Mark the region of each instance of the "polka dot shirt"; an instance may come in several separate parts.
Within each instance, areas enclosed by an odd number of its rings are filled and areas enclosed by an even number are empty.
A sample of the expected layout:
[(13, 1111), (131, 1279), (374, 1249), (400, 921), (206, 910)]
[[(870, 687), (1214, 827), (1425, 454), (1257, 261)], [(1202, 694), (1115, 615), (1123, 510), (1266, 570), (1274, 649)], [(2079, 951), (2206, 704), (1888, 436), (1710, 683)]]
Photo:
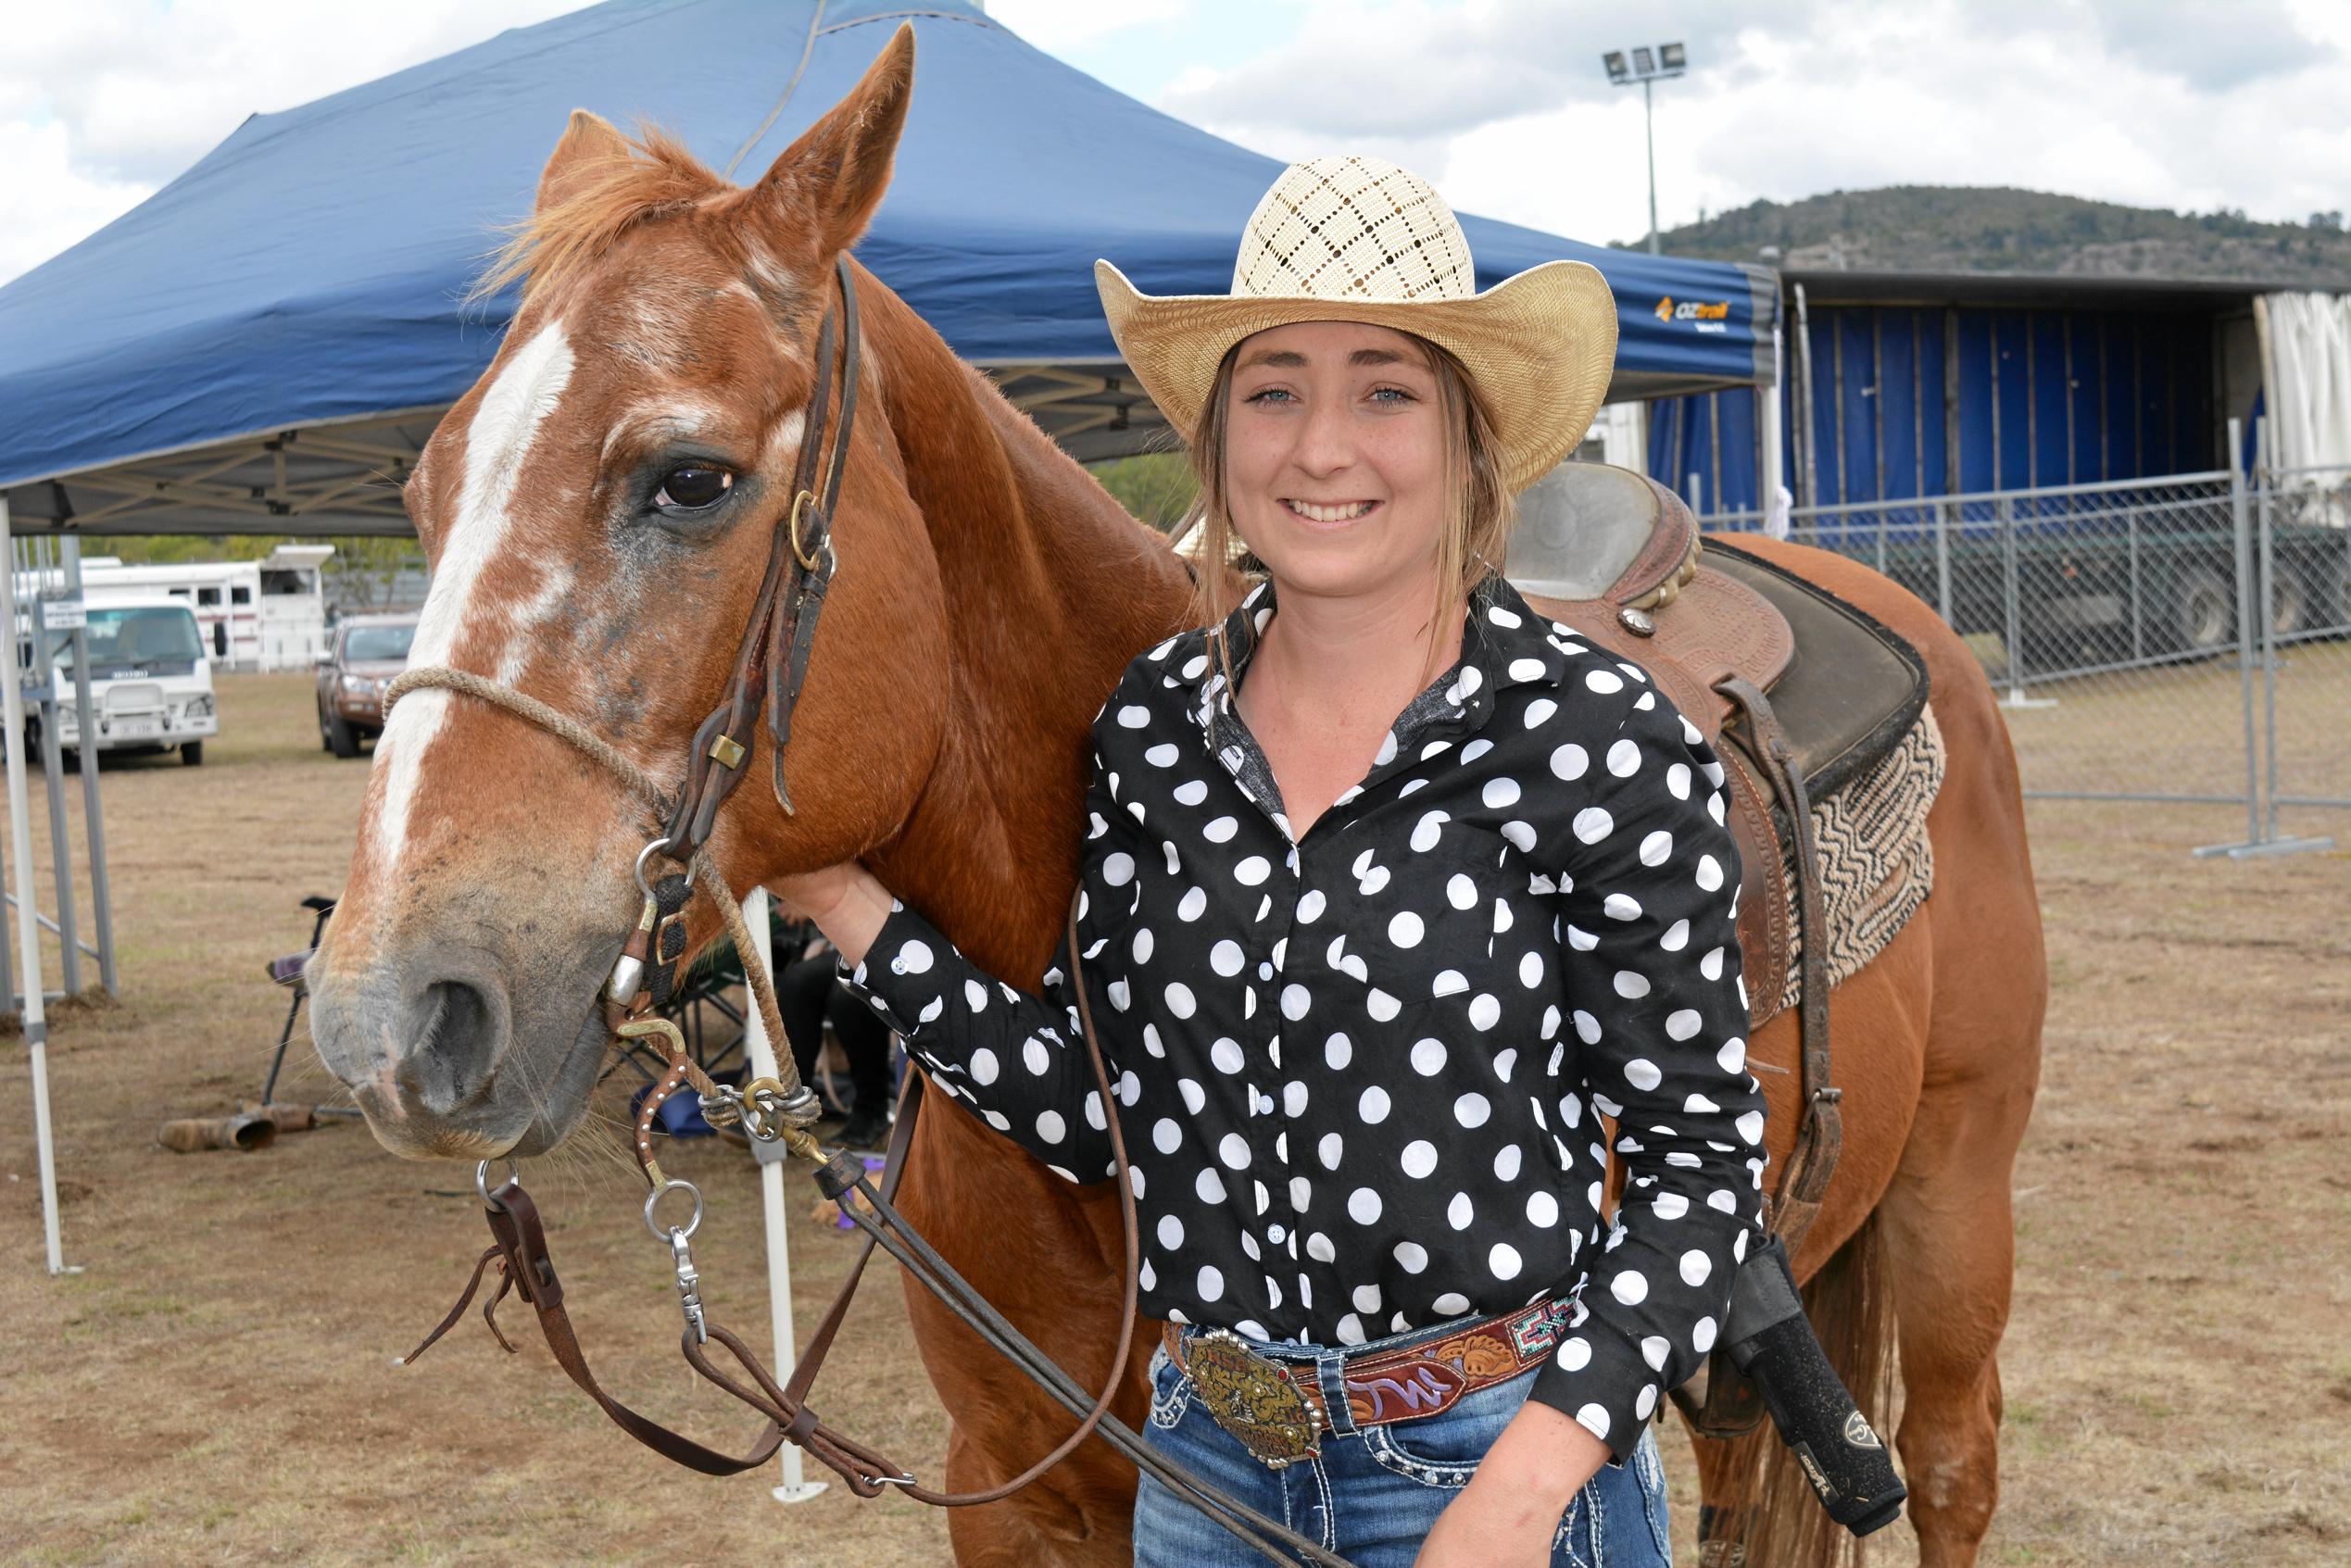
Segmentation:
[[(1507, 582), (1490, 576), (1470, 597), (1461, 660), (1401, 713), (1366, 775), (1294, 839), (1271, 770), (1239, 716), (1204, 631), (1172, 638), (1133, 662), (1096, 721), (1078, 931), (1138, 1198), (1144, 1311), (1261, 1338), (1349, 1344), (1566, 1295), (1579, 1310), (1531, 1390), (1603, 1439), (1620, 1463), (1666, 1390), (1691, 1375), (1715, 1340), (1761, 1207), (1764, 1108), (1744, 1060), (1747, 1017), (1735, 927), (1740, 863), (1728, 833), (1722, 764), (1644, 673), (1534, 613)], [(1112, 1173), (1104, 1115), (1085, 1055), (1062, 953), (1034, 997), (981, 973), (915, 911), (898, 904), (849, 985), (908, 1042), (939, 1085), (1072, 1181)], [(1271, 584), (1259, 584), (1225, 624), (1236, 680), (1275, 608)], [(1603, 1201), (1609, 1135), (1629, 1179), (1613, 1224)]]

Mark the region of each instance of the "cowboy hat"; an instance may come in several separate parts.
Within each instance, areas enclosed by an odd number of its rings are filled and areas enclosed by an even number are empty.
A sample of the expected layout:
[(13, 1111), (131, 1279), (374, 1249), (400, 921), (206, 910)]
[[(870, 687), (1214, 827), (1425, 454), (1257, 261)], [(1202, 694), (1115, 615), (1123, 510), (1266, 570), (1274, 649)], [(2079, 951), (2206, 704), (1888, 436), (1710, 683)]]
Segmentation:
[(1289, 166), (1263, 197), (1244, 231), (1229, 295), (1154, 296), (1142, 294), (1108, 260), (1096, 261), (1097, 285), (1113, 334), (1129, 366), (1171, 425), (1188, 438), (1196, 432), (1222, 360), (1233, 345), (1256, 332), (1294, 321), (1339, 320), (1369, 323), (1414, 334), (1444, 347), (1464, 365), (1496, 435), (1502, 481), (1515, 494), (1549, 471), (1582, 439), (1603, 398), (1613, 370), (1617, 327), (1615, 300), (1600, 270), (1587, 264), (1561, 259), (1528, 269), (1479, 295), (1466, 239), (1450, 207), (1426, 181), (1377, 158), (1353, 156), (1318, 158)]

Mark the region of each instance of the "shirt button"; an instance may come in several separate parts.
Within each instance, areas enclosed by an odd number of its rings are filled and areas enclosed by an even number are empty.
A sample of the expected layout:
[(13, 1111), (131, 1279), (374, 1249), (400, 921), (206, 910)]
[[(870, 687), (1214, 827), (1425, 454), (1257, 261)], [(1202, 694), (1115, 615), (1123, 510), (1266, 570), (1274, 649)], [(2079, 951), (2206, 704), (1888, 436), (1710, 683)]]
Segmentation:
[(1275, 1111), (1275, 1103), (1271, 1097), (1262, 1094), (1257, 1098), (1256, 1107), (1257, 1114), (1269, 1115)]
[(1274, 976), (1274, 972), (1272, 966), (1269, 962), (1261, 961), (1258, 972), (1261, 981), (1270, 981)]
[(902, 959), (895, 958), (890, 961), (889, 968), (894, 974), (902, 975), (907, 972)]
[(1284, 1227), (1278, 1223), (1270, 1227), (1267, 1233), (1267, 1240), (1276, 1245), (1279, 1245), (1284, 1241), (1286, 1234)]

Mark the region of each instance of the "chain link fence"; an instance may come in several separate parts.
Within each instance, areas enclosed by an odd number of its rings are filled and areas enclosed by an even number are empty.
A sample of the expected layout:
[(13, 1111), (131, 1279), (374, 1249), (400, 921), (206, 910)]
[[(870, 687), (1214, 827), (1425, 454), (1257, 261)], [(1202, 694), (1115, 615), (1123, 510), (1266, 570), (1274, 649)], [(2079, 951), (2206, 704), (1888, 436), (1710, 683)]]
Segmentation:
[[(2232, 850), (2295, 847), (2281, 820), (2324, 822), (2324, 808), (2351, 808), (2351, 469), (2263, 475), (2257, 485), (2229, 470), (2092, 484), (1794, 509), (1790, 537), (1867, 562), (1931, 604), (1976, 654), (2003, 701), (2027, 795), (2044, 798), (2162, 801), (2231, 807), (2243, 813), (2246, 837)], [(1708, 528), (1761, 528), (1760, 515), (1708, 516)]]

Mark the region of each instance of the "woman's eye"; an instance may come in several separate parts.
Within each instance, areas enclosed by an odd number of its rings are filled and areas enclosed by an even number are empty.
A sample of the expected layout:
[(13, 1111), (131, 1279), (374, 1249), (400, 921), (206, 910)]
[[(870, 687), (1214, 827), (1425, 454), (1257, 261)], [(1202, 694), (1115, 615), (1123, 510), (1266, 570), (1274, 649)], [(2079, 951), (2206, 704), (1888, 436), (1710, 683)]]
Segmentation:
[(709, 508), (723, 498), (732, 486), (734, 476), (725, 470), (705, 465), (688, 464), (671, 470), (664, 477), (653, 502), (655, 507), (665, 509), (698, 510)]
[(1413, 395), (1402, 388), (1390, 387), (1381, 387), (1374, 390), (1371, 395), (1374, 401), (1384, 401), (1401, 404), (1414, 401)]
[(1291, 394), (1285, 388), (1273, 387), (1263, 389), (1248, 396), (1245, 401), (1251, 403), (1269, 403), (1292, 401)]

